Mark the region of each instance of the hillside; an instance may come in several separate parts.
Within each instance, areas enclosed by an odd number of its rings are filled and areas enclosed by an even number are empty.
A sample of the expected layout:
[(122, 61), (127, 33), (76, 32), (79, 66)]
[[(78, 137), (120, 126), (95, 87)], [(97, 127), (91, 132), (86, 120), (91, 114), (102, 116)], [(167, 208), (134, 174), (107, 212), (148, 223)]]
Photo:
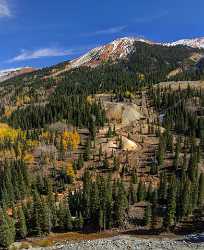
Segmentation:
[[(116, 228), (121, 232), (129, 230), (139, 234), (170, 232), (177, 234), (201, 231), (204, 225), (204, 178), (203, 155), (204, 151), (203, 114), (204, 107), (203, 70), (203, 49), (184, 46), (166, 46), (143, 40), (124, 38), (93, 50), (80, 58), (6, 80), (0, 84), (0, 185), (0, 201), (3, 208), (0, 215), (3, 219), (4, 230), (9, 236), (5, 244), (28, 237), (28, 241), (35, 236), (43, 237), (52, 232), (61, 234), (67, 232), (95, 232), (104, 231), (113, 232)], [(0, 230), (0, 238), (6, 234)]]
[(93, 91), (95, 92), (103, 90), (119, 89), (125, 86), (136, 88), (140, 86), (149, 85), (162, 81), (179, 80), (198, 80), (203, 78), (203, 50), (181, 46), (171, 47), (165, 46), (141, 39), (131, 39), (125, 38), (114, 41), (109, 44), (93, 50), (78, 59), (71, 61), (62, 63), (58, 65), (8, 80), (0, 84), (1, 92), (1, 97), (0, 106), (2, 115), (6, 113), (15, 117), (15, 111), (18, 107), (17, 115), (20, 117), (20, 112), (26, 118), (24, 109), (21, 111), (18, 109), (25, 108), (29, 110), (29, 106), (34, 104), (40, 107), (35, 107), (43, 112), (44, 106), (49, 108), (49, 104), (55, 97), (58, 92), (65, 88), (75, 88), (80, 89), (86, 86), (87, 94)]

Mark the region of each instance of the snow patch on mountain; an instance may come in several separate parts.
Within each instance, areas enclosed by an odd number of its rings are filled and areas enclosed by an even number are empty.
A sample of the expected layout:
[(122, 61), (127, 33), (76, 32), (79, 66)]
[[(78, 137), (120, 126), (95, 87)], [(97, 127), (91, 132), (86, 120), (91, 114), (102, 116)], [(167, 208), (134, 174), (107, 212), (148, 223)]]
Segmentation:
[(163, 45), (169, 46), (173, 46), (182, 45), (191, 47), (196, 48), (204, 48), (204, 37), (200, 37), (202, 38), (185, 39), (183, 39), (170, 43), (166, 43)]

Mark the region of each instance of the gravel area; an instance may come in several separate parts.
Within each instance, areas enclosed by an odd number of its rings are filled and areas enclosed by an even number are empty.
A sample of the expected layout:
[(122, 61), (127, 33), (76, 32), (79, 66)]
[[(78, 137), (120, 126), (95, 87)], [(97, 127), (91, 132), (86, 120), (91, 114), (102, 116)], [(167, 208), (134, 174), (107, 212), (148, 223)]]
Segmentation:
[(63, 244), (61, 243), (56, 244), (54, 247), (48, 248), (45, 250), (58, 250), (56, 249), (65, 250), (124, 250), (128, 249), (141, 250), (184, 250), (193, 249), (204, 250), (204, 234), (200, 234), (198, 235), (192, 235), (184, 237), (180, 240), (176, 240), (164, 239), (160, 240), (152, 239), (141, 239), (134, 236), (119, 236), (107, 239), (101, 239), (90, 241), (91, 240), (76, 242), (68, 242)]

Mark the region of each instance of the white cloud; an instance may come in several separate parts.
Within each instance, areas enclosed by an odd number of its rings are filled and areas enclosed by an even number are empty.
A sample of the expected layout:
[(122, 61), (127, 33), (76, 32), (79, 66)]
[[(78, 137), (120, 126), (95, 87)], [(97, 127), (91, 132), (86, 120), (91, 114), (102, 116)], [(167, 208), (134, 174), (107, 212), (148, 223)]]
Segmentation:
[(10, 17), (11, 16), (11, 12), (9, 7), (8, 4), (7, 0), (0, 0), (0, 17)]
[(80, 52), (79, 50), (75, 49), (64, 50), (55, 48), (43, 48), (34, 51), (24, 50), (21, 51), (20, 54), (9, 60), (8, 62), (26, 61), (27, 60), (36, 59), (44, 57), (54, 57), (72, 55)]
[(128, 26), (125, 25), (121, 26), (111, 27), (103, 30), (99, 30), (97, 31), (84, 34), (86, 36), (90, 36), (101, 35), (112, 34), (116, 34), (121, 32), (125, 30), (127, 27)]

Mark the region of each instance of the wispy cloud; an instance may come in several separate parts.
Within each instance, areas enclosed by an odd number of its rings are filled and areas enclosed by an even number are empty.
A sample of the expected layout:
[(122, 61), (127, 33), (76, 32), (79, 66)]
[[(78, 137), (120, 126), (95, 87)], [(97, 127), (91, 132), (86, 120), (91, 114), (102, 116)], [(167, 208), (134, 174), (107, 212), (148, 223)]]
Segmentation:
[(122, 25), (124, 26), (120, 26), (110, 27), (106, 29), (100, 30), (99, 30), (92, 32), (83, 34), (83, 36), (91, 36), (104, 35), (113, 34), (117, 34), (123, 31), (127, 28), (127, 25)]
[(43, 49), (33, 50), (35, 51), (26, 50), (22, 50), (18, 55), (13, 58), (7, 61), (10, 63), (14, 62), (23, 61), (34, 59), (37, 59), (45, 57), (56, 57), (72, 55), (82, 52), (83, 50), (82, 48), (76, 49), (69, 49), (67, 50), (55, 48), (41, 48)]
[(135, 18), (133, 21), (136, 23), (147, 23), (158, 20), (168, 15), (170, 13), (166, 10), (164, 10), (160, 12), (155, 14), (156, 15), (145, 15), (142, 17)]
[(0, 0), (0, 17), (10, 17), (11, 15), (11, 13), (7, 0)]

